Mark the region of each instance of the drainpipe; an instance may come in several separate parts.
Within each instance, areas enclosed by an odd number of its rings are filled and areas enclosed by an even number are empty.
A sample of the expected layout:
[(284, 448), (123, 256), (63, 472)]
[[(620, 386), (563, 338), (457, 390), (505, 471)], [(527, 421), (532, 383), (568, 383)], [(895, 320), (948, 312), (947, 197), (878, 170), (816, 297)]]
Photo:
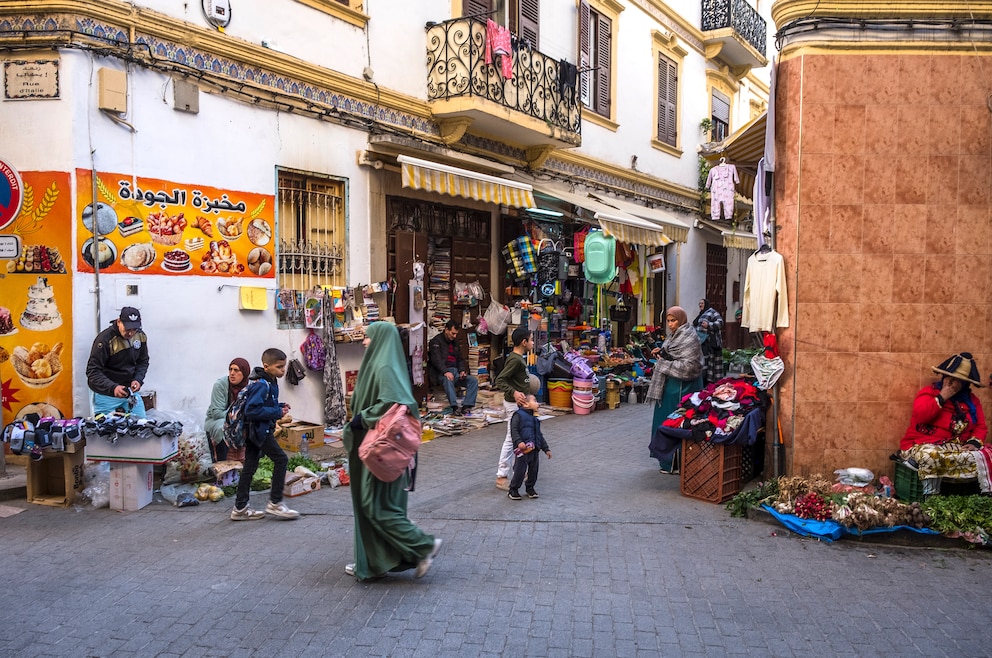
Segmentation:
[(91, 218), (91, 232), (93, 236), (91, 244), (92, 259), (94, 264), (94, 281), (95, 313), (96, 333), (98, 334), (102, 330), (101, 315), (100, 288), (100, 281), (99, 277), (100, 269), (100, 265), (98, 243), (100, 238), (97, 220), (97, 171), (95, 165), (94, 151), (91, 151), (91, 207), (92, 211)]
[[(776, 382), (772, 399), (772, 430), (775, 434), (775, 441), (773, 445), (773, 460), (774, 464), (773, 471), (776, 479), (781, 475), (780, 462), (783, 456), (784, 447), (780, 421), (780, 394), (781, 386), (780, 382)], [(773, 250), (776, 246), (777, 229), (775, 217), (774, 172), (766, 172), (766, 185), (772, 189), (769, 195), (770, 243)], [(774, 333), (777, 322), (777, 317), (771, 326)], [(766, 438), (768, 432), (766, 428)]]

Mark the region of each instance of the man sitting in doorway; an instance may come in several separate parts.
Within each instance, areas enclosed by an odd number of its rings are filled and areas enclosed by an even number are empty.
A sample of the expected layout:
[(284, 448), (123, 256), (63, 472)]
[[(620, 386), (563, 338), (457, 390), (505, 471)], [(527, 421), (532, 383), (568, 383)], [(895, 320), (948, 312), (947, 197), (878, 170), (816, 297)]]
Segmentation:
[[(468, 415), (476, 403), (478, 388), (478, 378), (468, 374), (468, 368), (457, 339), (459, 328), (455, 321), (450, 320), (446, 323), (444, 331), (436, 336), (428, 344), (428, 374), (432, 385), (442, 384), (455, 416)], [(466, 393), (460, 407), (457, 402), (455, 385), (465, 385)]]

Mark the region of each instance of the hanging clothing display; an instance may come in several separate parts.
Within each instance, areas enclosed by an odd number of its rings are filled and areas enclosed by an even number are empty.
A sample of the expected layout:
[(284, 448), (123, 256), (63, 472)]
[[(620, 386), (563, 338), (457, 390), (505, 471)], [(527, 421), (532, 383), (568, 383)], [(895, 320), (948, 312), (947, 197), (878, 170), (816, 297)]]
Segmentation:
[(323, 327), (321, 331), (325, 350), (325, 358), (322, 377), (325, 388), (324, 421), (327, 426), (337, 427), (345, 425), (347, 417), (347, 412), (340, 368), (336, 353), (336, 347), (333, 334), (334, 320), (334, 312), (331, 304), (322, 304), (322, 310), (324, 317)]
[(740, 182), (737, 170), (735, 165), (727, 163), (721, 157), (721, 163), (710, 170), (707, 178), (706, 187), (711, 193), (711, 219), (718, 222), (723, 215), (728, 221), (734, 217), (734, 202), (736, 190), (736, 185)]
[(789, 327), (788, 303), (784, 260), (781, 254), (766, 246), (749, 256), (745, 279), (741, 325), (748, 328), (753, 332), (774, 330), (773, 324), (778, 327)]
[(768, 184), (771, 178), (767, 175), (772, 172), (766, 168), (765, 158), (761, 158), (758, 163), (753, 190), (753, 231), (756, 236), (759, 247), (766, 245), (766, 233), (770, 235), (770, 201), (771, 191)]
[(498, 58), (500, 64), (497, 68), (501, 73), (504, 79), (508, 80), (513, 78), (511, 50), (511, 32), (506, 28), (487, 18), (486, 27), (485, 55), (485, 64), (492, 64), (494, 57)]

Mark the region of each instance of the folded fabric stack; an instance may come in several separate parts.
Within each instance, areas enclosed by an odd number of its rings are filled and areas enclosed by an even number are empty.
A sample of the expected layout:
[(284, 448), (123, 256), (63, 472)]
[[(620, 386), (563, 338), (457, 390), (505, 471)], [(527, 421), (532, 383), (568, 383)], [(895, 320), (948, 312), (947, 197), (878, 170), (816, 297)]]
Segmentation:
[(176, 421), (157, 421), (117, 412), (106, 414), (99, 414), (91, 418), (85, 419), (82, 424), (83, 435), (88, 439), (95, 438), (101, 438), (111, 443), (115, 443), (122, 438), (148, 439), (153, 437), (172, 436), (177, 437), (182, 433), (183, 425)]
[(700, 391), (686, 396), (681, 400), (680, 405), (662, 424), (663, 427), (691, 430), (693, 440), (717, 440), (728, 437), (736, 432), (744, 423), (746, 415), (755, 409), (761, 409), (767, 406), (767, 395), (747, 380), (735, 378), (727, 378), (710, 384)]

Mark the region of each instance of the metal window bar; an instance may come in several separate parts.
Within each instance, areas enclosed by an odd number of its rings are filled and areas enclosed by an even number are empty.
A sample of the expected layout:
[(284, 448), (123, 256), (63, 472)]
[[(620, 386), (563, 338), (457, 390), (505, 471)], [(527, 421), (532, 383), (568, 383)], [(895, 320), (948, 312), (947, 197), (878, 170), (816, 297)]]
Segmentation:
[(280, 224), (280, 238), (278, 256), (280, 287), (298, 290), (309, 290), (316, 286), (329, 285), (344, 286), (344, 235), (343, 200), (339, 188), (335, 185), (300, 177), (280, 177), (278, 196)]

